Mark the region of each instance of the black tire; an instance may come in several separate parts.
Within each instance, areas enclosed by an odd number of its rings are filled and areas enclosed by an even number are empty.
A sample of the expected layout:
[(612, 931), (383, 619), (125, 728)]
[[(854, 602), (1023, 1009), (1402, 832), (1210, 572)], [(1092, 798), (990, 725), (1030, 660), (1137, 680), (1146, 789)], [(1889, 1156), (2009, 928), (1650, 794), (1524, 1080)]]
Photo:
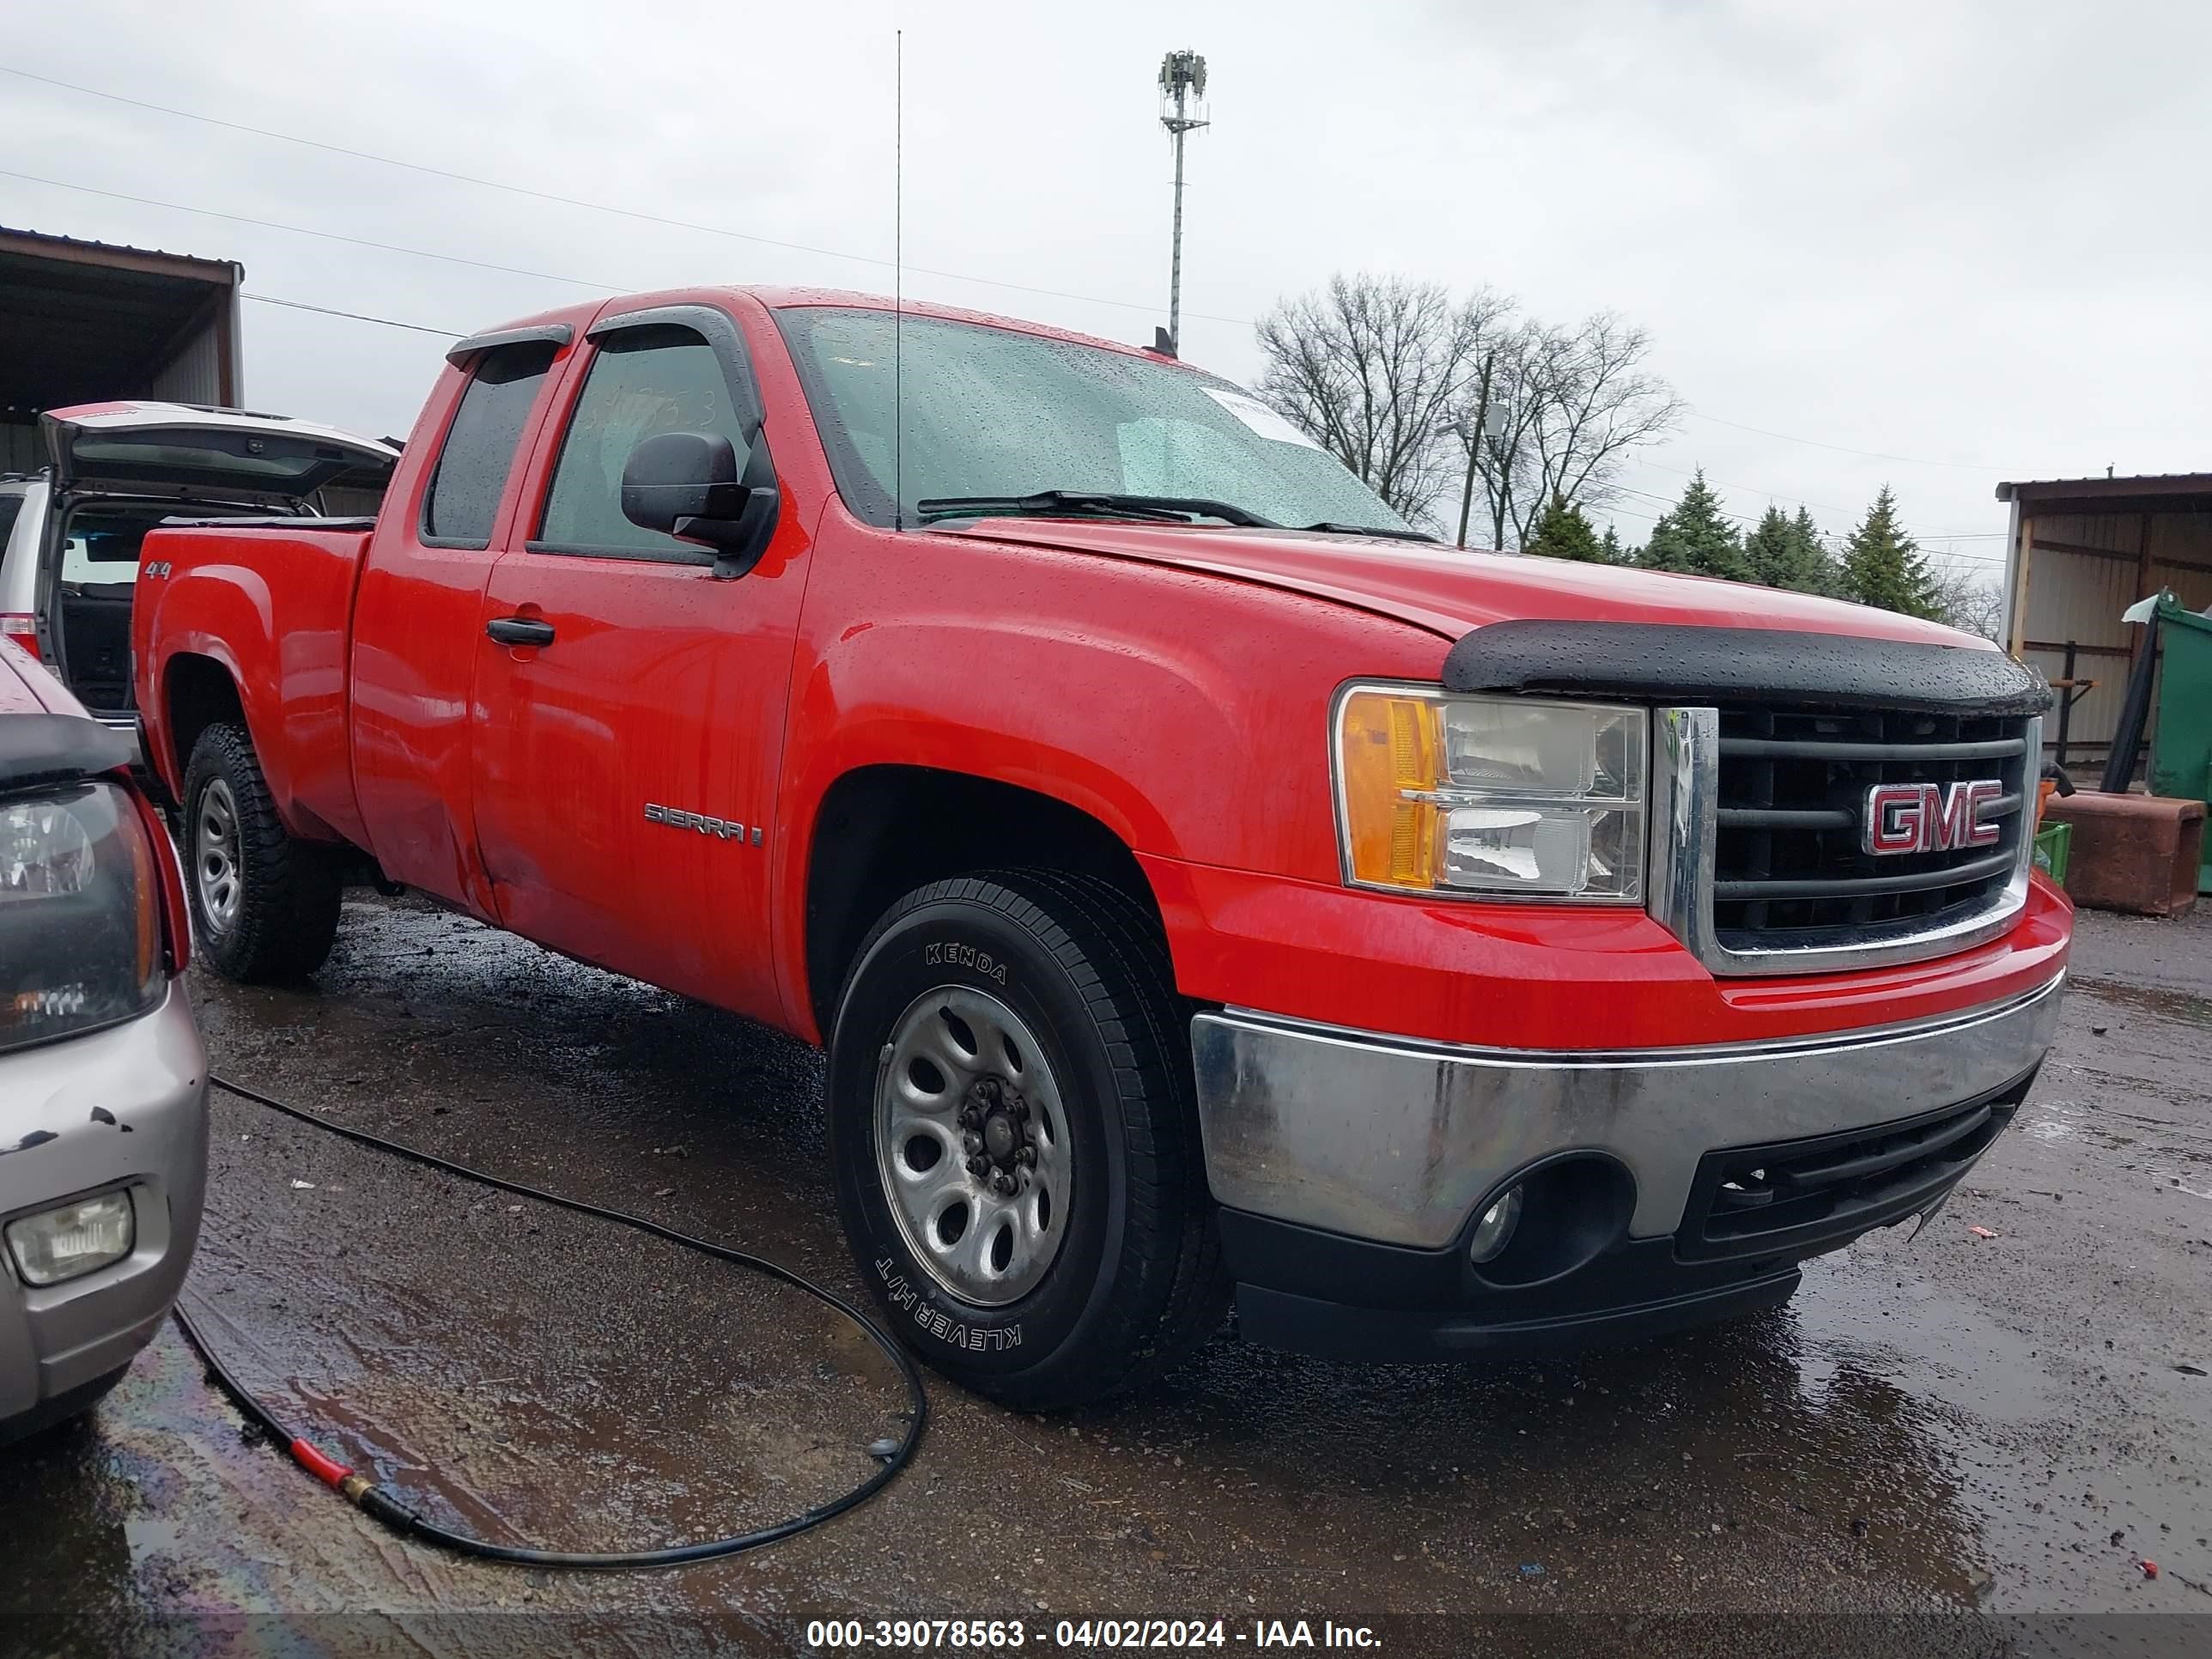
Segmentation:
[[(278, 817), (248, 732), (235, 724), (216, 724), (201, 732), (187, 764), (180, 843), (198, 951), (216, 970), (230, 980), (251, 983), (294, 980), (312, 974), (327, 960), (339, 920), (342, 884), (336, 850), (291, 836)], [(210, 788), (219, 783), (228, 791), (235, 817), (236, 908), (226, 917), (211, 914), (204, 890), (203, 824)]]
[[(1220, 1323), (1227, 1295), (1193, 1105), (1186, 1012), (1174, 992), (1166, 948), (1154, 921), (1121, 890), (1097, 879), (1045, 871), (1010, 871), (939, 882), (906, 896), (880, 921), (862, 946), (842, 994), (829, 1054), (829, 1129), (841, 1214), (860, 1272), (891, 1328), (928, 1364), (972, 1390), (1018, 1410), (1045, 1412), (1110, 1399), (1163, 1375)], [(1037, 1038), (1055, 1075), (1074, 1154), (1066, 1233), (1042, 1279), (1016, 1302), (988, 1307), (954, 1296), (920, 1262), (892, 1209), (877, 1156), (877, 1078), (896, 1021), (924, 994), (946, 984), (981, 990), (1013, 1012)]]

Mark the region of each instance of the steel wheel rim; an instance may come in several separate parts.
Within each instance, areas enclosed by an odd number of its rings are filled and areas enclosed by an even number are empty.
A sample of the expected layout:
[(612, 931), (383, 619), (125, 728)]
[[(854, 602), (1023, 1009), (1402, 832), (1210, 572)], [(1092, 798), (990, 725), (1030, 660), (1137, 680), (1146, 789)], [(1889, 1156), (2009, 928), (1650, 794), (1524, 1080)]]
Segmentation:
[(193, 826), (193, 865), (202, 910), (211, 928), (219, 932), (228, 932), (239, 911), (242, 888), (238, 818), (234, 799), (226, 781), (216, 777), (202, 790)]
[[(980, 1308), (1004, 1307), (1034, 1291), (1055, 1261), (1072, 1218), (1073, 1147), (1058, 1082), (1030, 1028), (1000, 999), (969, 987), (948, 985), (932, 989), (908, 1004), (881, 1051), (875, 1097), (875, 1141), (879, 1176), (889, 1208), (910, 1252), (940, 1290), (960, 1302)], [(969, 1166), (979, 1157), (991, 1167), (981, 1176)], [(1001, 1175), (1015, 1182), (1012, 1194), (1002, 1190)], [(981, 1122), (963, 1120), (980, 1109)]]

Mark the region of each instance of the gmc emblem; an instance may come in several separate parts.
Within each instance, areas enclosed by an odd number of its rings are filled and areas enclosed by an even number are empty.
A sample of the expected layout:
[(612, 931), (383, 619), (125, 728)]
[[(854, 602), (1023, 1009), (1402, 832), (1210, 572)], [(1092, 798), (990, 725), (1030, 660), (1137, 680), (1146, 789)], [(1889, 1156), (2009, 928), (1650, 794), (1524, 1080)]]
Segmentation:
[(1863, 850), (1876, 855), (1929, 852), (1994, 846), (2001, 840), (2001, 825), (1983, 819), (1984, 808), (2002, 798), (2002, 786), (1997, 780), (1983, 780), (1940, 786), (1931, 783), (1879, 784), (1866, 793), (1862, 838)]

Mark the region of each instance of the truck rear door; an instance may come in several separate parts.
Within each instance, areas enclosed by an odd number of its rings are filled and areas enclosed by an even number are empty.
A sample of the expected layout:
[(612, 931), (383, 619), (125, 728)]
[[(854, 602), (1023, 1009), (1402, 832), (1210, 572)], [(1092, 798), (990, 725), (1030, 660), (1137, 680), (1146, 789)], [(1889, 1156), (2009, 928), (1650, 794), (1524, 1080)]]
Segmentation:
[(465, 378), (434, 395), (411, 445), (415, 460), (381, 511), (356, 593), (348, 682), (354, 790), (366, 837), (386, 875), (491, 918), (494, 910), (477, 852), (472, 813), (469, 701), (481, 651), (483, 595), (496, 557), (513, 540), (519, 479), (553, 380), (556, 357), (574, 337), (571, 325), (556, 323), (463, 340), (447, 356)]
[(802, 534), (787, 521), (763, 561), (741, 580), (716, 580), (711, 552), (631, 524), (620, 510), (620, 478), (632, 447), (660, 431), (720, 432), (744, 455), (763, 419), (745, 344), (731, 317), (714, 307), (684, 305), (604, 315), (589, 331), (582, 370), (569, 374), (566, 410), (548, 419), (528, 492), (539, 504), (525, 544), (499, 556), (485, 594), (473, 704), (476, 822), (479, 845), (503, 926), (573, 955), (738, 1011), (772, 1016), (778, 1008), (768, 929), (775, 789), (803, 577)]

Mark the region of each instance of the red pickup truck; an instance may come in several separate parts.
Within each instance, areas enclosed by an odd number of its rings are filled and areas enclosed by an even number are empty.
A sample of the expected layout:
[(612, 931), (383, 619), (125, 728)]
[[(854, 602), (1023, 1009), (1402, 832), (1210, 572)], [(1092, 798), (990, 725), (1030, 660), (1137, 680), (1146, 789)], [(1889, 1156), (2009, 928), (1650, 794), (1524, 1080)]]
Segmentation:
[(1807, 1258), (1934, 1208), (2010, 1120), (2052, 1040), (2071, 931), (2068, 902), (2030, 867), (2044, 685), (1987, 643), (1895, 614), (1690, 578), (1459, 551), (1421, 538), (1322, 450), (1236, 386), (1158, 355), (995, 318), (825, 292), (714, 289), (624, 298), (553, 312), (456, 344), (374, 520), (229, 522), (149, 536), (134, 628), (146, 752), (179, 800), (204, 956), (240, 979), (312, 972), (329, 951), (346, 881), (381, 878), (569, 955), (764, 1021), (828, 1048), (827, 1115), (843, 1222), (876, 1300), (923, 1357), (984, 1394), (1037, 1409), (1104, 1395), (1149, 1376), (1212, 1329), (1231, 1289), (1247, 1339), (1347, 1357), (1445, 1358), (1672, 1330), (1783, 1301)]

